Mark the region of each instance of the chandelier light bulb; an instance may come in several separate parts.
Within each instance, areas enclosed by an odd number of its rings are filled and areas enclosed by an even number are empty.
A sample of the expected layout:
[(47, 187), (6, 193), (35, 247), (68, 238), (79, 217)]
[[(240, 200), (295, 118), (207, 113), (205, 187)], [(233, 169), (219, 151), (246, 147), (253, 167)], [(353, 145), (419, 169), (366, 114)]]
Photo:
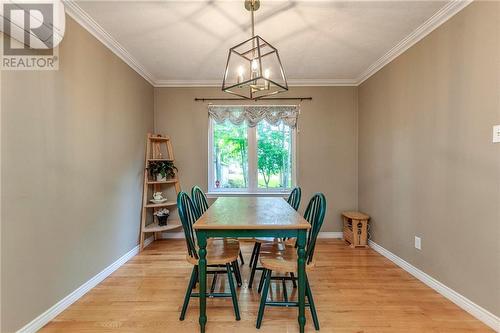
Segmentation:
[[(270, 69), (265, 69), (263, 75), (265, 79), (269, 79), (270, 75)], [(270, 88), (270, 82), (267, 80), (265, 80), (264, 85), (264, 89), (267, 90)]]
[[(253, 59), (251, 63), (251, 67), (253, 75), (258, 73), (258, 69), (259, 65), (257, 60), (255, 59)], [(258, 75), (254, 75), (256, 76)]]
[(243, 66), (239, 66), (237, 70), (238, 74), (238, 83), (239, 83), (243, 82), (243, 78), (244, 70)]

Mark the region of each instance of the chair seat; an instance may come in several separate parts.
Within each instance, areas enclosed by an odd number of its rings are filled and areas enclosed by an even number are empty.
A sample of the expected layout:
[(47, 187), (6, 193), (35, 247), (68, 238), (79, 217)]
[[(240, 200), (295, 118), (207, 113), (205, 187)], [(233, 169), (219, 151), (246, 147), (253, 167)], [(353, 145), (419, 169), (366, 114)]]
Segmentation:
[(275, 243), (276, 241), (276, 239), (272, 237), (258, 237), (254, 238), (254, 240), (255, 242), (263, 244), (268, 243)]
[(266, 243), (262, 244), (260, 250), (260, 254), (264, 254), (275, 253), (285, 250), (286, 246), (284, 243), (274, 242), (276, 243)]
[(265, 243), (261, 245), (260, 253), (274, 253), (285, 250), (285, 248), (295, 248), (296, 239), (288, 239), (283, 242)]
[[(239, 255), (240, 250), (239, 241), (232, 239), (209, 239), (206, 249), (207, 253), (206, 260), (207, 258), (207, 265), (224, 265), (236, 261)], [(188, 255), (186, 257), (188, 262), (194, 265), (198, 265), (198, 259), (192, 257)]]
[(290, 238), (286, 240), (283, 242), (280, 238), (266, 237), (258, 237), (253, 239), (256, 243), (265, 244), (273, 244), (284, 243), (288, 246), (295, 246), (296, 239), (294, 238)]
[[(297, 256), (296, 249), (291, 247), (285, 247), (285, 250), (279, 250), (272, 252), (262, 253), (260, 258), (260, 262), (263, 268), (273, 271), (281, 273), (297, 273)], [(314, 262), (310, 262), (312, 263), (306, 265), (306, 269), (309, 270), (314, 267)]]

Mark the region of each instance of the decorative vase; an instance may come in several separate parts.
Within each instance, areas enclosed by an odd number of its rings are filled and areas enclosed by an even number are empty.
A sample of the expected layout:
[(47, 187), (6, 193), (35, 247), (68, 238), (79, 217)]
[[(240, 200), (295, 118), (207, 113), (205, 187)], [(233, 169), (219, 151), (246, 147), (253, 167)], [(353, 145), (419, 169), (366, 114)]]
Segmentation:
[(166, 226), (167, 224), (167, 219), (168, 221), (169, 214), (164, 215), (158, 216), (157, 215), (158, 221), (158, 225), (161, 226)]
[(166, 177), (164, 176), (160, 173), (156, 174), (156, 180), (159, 181), (166, 181)]

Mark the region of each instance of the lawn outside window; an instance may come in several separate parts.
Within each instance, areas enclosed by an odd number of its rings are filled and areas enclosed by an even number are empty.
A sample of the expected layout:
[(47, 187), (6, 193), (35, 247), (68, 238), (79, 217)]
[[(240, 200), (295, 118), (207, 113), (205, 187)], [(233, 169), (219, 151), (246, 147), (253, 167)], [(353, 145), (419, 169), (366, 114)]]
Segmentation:
[(296, 183), (296, 117), (299, 109), (295, 106), (209, 106), (208, 188), (209, 196), (238, 195), (274, 195), (283, 196), (289, 193)]

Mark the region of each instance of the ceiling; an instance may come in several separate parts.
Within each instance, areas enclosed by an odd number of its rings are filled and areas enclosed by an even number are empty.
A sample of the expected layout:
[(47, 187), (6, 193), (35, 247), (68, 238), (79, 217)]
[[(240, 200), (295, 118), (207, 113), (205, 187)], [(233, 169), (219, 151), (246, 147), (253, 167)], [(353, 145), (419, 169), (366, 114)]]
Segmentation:
[[(290, 1), (262, 0), (260, 9), (255, 13), (256, 32), (278, 49), (286, 74), (291, 84), (357, 84), (384, 62), (388, 63), (395, 48), (401, 53), (412, 39), (432, 28), (449, 13), (452, 2), (440, 1)], [(70, 3), (70, 15), (83, 22), (110, 44), (153, 84), (158, 86), (193, 85), (220, 85), (229, 48), (250, 37), (250, 15), (243, 5), (243, 1), (186, 1), (79, 1)]]

